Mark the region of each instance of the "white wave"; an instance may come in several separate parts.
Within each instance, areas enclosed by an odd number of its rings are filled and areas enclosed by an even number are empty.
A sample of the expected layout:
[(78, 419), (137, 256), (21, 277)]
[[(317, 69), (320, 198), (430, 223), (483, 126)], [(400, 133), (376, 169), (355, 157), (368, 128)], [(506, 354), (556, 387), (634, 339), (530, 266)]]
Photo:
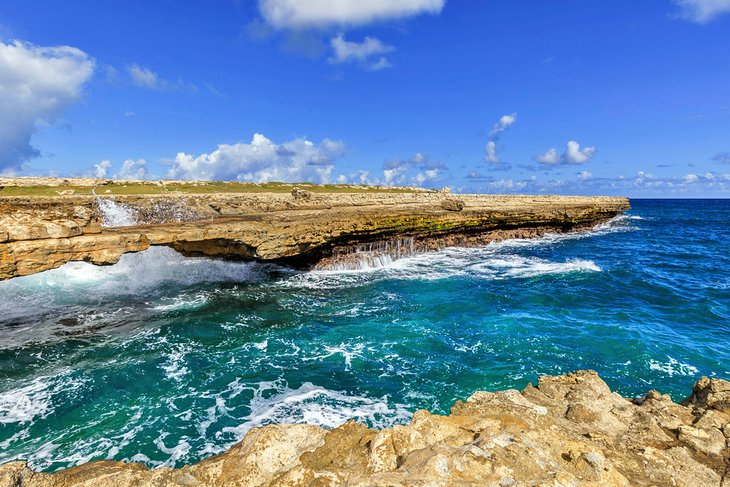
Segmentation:
[(190, 350), (190, 348), (183, 345), (177, 344), (167, 356), (167, 360), (161, 367), (165, 373), (167, 378), (179, 382), (182, 378), (184, 376), (190, 372), (186, 364), (186, 355)]
[(189, 442), (189, 438), (186, 436), (182, 436), (174, 446), (168, 447), (165, 444), (165, 438), (170, 434), (166, 432), (162, 432), (159, 437), (154, 440), (154, 444), (159, 448), (157, 449), (170, 456), (159, 466), (166, 467), (176, 465), (178, 461), (188, 458), (191, 451), (191, 446)]
[(567, 241), (595, 237), (617, 232), (633, 231), (639, 228), (628, 224), (632, 221), (644, 219), (640, 216), (623, 214), (597, 225), (590, 230), (567, 233), (550, 233), (538, 238), (520, 239), (510, 239), (474, 248), (450, 247), (438, 251), (412, 255), (397, 259), (387, 254), (376, 260), (373, 255), (365, 255), (356, 269), (315, 270), (304, 274), (297, 274), (282, 282), (275, 284), (281, 286), (321, 289), (354, 286), (376, 279), (390, 278), (397, 279), (438, 280), (467, 275), (485, 279), (517, 278), (577, 272), (601, 272), (601, 267), (591, 260), (571, 259), (561, 262), (555, 262), (537, 258), (519, 256), (518, 251), (554, 246)]
[(96, 197), (97, 204), (102, 216), (102, 227), (108, 227), (131, 226), (138, 224), (138, 211), (127, 205), (115, 201), (111, 198)]
[(49, 384), (43, 380), (45, 378), (37, 378), (27, 385), (7, 391), (0, 392), (0, 424), (17, 423), (24, 423), (30, 421), (36, 417), (44, 417), (49, 413), (50, 407), (50, 397)]
[[(335, 428), (351, 419), (370, 422), (374, 427), (383, 428), (407, 421), (413, 415), (401, 404), (390, 405), (387, 396), (380, 398), (372, 398), (347, 394), (327, 389), (308, 382), (295, 389), (288, 388), (280, 381), (274, 382), (262, 382), (254, 390), (254, 395), (250, 403), (251, 413), (243, 418), (244, 422), (238, 426), (222, 428), (224, 433), (232, 433), (238, 439), (242, 438), (250, 429), (268, 424), (306, 423), (329, 428)], [(272, 390), (275, 394), (271, 395)]]
[(20, 277), (0, 283), (0, 293), (9, 296), (15, 295), (22, 296), (47, 291), (60, 294), (69, 294), (75, 298), (87, 296), (96, 297), (113, 297), (122, 294), (141, 294), (165, 284), (183, 286), (214, 282), (249, 282), (259, 278), (267, 272), (268, 266), (251, 262), (237, 262), (197, 257), (186, 257), (170, 248), (154, 246), (142, 252), (123, 255), (117, 264), (109, 266), (98, 266), (83, 262), (70, 262), (58, 268), (29, 276)]
[(575, 272), (601, 272), (600, 267), (590, 260), (570, 260), (563, 262), (552, 262), (537, 258), (530, 258), (513, 255), (509, 255), (502, 258), (497, 258), (491, 259), (484, 263), (472, 266), (472, 269), (488, 275), (493, 278), (520, 277), (522, 278), (553, 274), (561, 274)]
[(435, 252), (422, 254), (398, 260), (386, 267), (365, 270), (361, 269), (352, 271), (316, 271), (295, 275), (286, 280), (273, 284), (284, 287), (322, 289), (355, 286), (382, 279), (419, 280), (423, 281), (440, 280), (461, 276), (467, 276), (477, 279), (497, 280), (515, 278), (523, 278), (572, 273), (601, 272), (600, 266), (594, 260), (580, 259), (570, 259), (563, 261), (552, 261), (530, 256), (524, 256), (514, 253), (522, 243), (512, 245), (511, 241), (508, 245), (494, 245), (478, 248), (450, 248)]
[(185, 294), (162, 298), (162, 304), (157, 304), (152, 307), (153, 310), (158, 311), (192, 310), (203, 306), (209, 301), (209, 293), (205, 292), (201, 292), (191, 296)]
[(672, 357), (667, 355), (668, 362), (662, 362), (652, 359), (649, 360), (649, 368), (652, 370), (658, 371), (670, 376), (678, 375), (687, 376), (696, 376), (700, 374), (698, 368), (690, 364), (680, 362)]
[(17, 423), (22, 424), (32, 422), (37, 419), (44, 418), (53, 412), (53, 401), (55, 396), (72, 394), (84, 384), (83, 380), (75, 378), (70, 378), (68, 372), (64, 372), (55, 376), (42, 376), (34, 379), (25, 385), (0, 392), (0, 424), (6, 424)]
[(336, 355), (342, 355), (345, 362), (345, 370), (348, 371), (352, 368), (352, 358), (362, 358), (362, 354), (365, 349), (365, 345), (361, 343), (355, 344), (354, 345), (342, 343), (338, 346), (334, 346), (324, 345), (324, 353), (308, 357), (303, 357), (301, 360), (305, 361), (320, 360)]

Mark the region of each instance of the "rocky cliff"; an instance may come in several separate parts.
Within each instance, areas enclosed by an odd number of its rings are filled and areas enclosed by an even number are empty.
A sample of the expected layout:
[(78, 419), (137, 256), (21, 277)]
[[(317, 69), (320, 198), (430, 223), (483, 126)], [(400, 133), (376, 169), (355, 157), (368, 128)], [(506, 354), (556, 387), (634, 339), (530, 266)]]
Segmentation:
[[(385, 252), (395, 257), (452, 245), (481, 245), (506, 238), (539, 236), (547, 232), (561, 232), (585, 228), (609, 219), (630, 207), (626, 198), (533, 196), (459, 195), (401, 189), (397, 191), (370, 191), (347, 187), (347, 192), (317, 192), (295, 188), (282, 192), (208, 192), (205, 186), (194, 188), (196, 192), (167, 191), (151, 194), (76, 194), (75, 190), (58, 189), (55, 195), (37, 194), (27, 188), (6, 186), (0, 193), (0, 279), (31, 274), (57, 267), (69, 261), (85, 261), (97, 264), (114, 264), (124, 253), (141, 251), (152, 245), (167, 245), (185, 254), (272, 261), (303, 267), (338, 267), (355, 265), (369, 255)], [(108, 218), (110, 208), (126, 213), (123, 224)], [(87, 191), (95, 193), (97, 188), (88, 186)]]
[(51, 474), (33, 472), (21, 461), (0, 466), (0, 487), (115, 486), (463, 486), (477, 485), (622, 486), (730, 486), (730, 381), (703, 378), (695, 384), (691, 396), (680, 405), (655, 390), (641, 398), (628, 400), (613, 392), (593, 371), (581, 371), (571, 375), (539, 377), (536, 387), (530, 384), (522, 391), (479, 392), (452, 407), (450, 416), (441, 416), (418, 410), (409, 424), (378, 431), (352, 421), (330, 431), (311, 425), (273, 425), (252, 429), (242, 441), (223, 454), (180, 469), (148, 469), (142, 465), (107, 461), (93, 462)]

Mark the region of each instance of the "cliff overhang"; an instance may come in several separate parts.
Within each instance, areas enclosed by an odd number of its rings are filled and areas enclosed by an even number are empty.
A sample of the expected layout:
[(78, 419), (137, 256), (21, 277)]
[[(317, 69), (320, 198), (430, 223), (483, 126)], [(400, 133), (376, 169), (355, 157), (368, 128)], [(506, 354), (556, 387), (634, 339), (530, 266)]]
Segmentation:
[[(169, 246), (186, 255), (276, 262), (303, 268), (348, 266), (354, 258), (367, 257), (365, 247), (379, 251), (422, 252), (453, 245), (474, 246), (508, 238), (536, 237), (549, 232), (563, 232), (584, 229), (607, 220), (630, 208), (626, 198), (592, 197), (469, 195), (456, 195), (434, 192), (377, 192), (315, 193), (295, 188), (287, 193), (177, 193), (101, 196), (69, 194), (22, 196), (0, 196), (0, 280), (27, 275), (55, 268), (73, 260), (102, 265), (114, 264), (125, 253), (142, 251), (154, 245)], [(110, 205), (129, 213), (122, 226), (107, 216)]]

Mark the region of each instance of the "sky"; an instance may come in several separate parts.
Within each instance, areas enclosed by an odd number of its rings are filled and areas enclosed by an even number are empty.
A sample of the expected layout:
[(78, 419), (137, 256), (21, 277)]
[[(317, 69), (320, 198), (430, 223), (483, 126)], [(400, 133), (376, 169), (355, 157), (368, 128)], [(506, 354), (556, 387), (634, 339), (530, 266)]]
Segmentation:
[(88, 176), (127, 179), (194, 179), (384, 184), (451, 188), (454, 192), (613, 195), (636, 197), (730, 197), (730, 0), (359, 0), (173, 0), (147, 1), (77, 0), (73, 2), (0, 0), (0, 175)]

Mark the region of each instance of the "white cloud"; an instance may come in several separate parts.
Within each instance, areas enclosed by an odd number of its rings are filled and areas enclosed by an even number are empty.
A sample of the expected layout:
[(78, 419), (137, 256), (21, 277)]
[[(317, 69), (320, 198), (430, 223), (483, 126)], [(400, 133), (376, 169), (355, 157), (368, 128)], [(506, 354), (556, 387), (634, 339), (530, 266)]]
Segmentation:
[[(336, 64), (355, 62), (371, 70), (375, 71), (387, 68), (391, 66), (387, 58), (381, 55), (391, 52), (395, 50), (392, 46), (387, 45), (378, 39), (373, 37), (367, 37), (361, 42), (347, 41), (342, 32), (329, 41), (334, 53), (329, 61)], [(379, 58), (373, 61), (374, 56)]]
[(94, 177), (99, 178), (105, 178), (110, 167), (112, 163), (108, 160), (104, 160), (99, 163), (94, 165)]
[(503, 115), (494, 125), (488, 136), (488, 141), (485, 147), (485, 160), (489, 163), (493, 165), (493, 168), (502, 169), (506, 169), (510, 166), (503, 164), (497, 153), (497, 146), (496, 141), (499, 140), (500, 134), (512, 126), (517, 121), (517, 116), (516, 112), (511, 114)]
[(196, 92), (198, 88), (195, 84), (186, 82), (179, 79), (174, 82), (163, 79), (154, 71), (148, 68), (142, 67), (135, 63), (127, 66), (127, 71), (133, 83), (140, 87), (152, 90), (165, 91), (181, 91)]
[(162, 83), (157, 73), (147, 68), (142, 68), (137, 64), (133, 64), (127, 67), (128, 72), (134, 83), (139, 86), (150, 89), (162, 89)]
[(433, 168), (420, 172), (413, 177), (412, 182), (414, 184), (417, 186), (421, 186), (426, 183), (437, 180), (439, 177), (439, 169)]
[(389, 62), (387, 58), (382, 55), (377, 61), (373, 62), (365, 67), (370, 71), (378, 71), (390, 68), (394, 66)]
[(90, 79), (94, 71), (94, 60), (81, 50), (67, 46), (43, 47), (15, 40), (7, 44), (0, 42), (0, 170), (20, 168), (21, 164), (38, 155), (38, 150), (31, 145), (31, 139), (40, 126), (52, 123), (60, 116), (67, 107), (81, 98), (84, 86)]
[(212, 180), (232, 180), (259, 182), (280, 181), (290, 182), (305, 181), (320, 183), (330, 182), (334, 168), (333, 161), (344, 152), (345, 147), (344, 142), (326, 139), (319, 146), (305, 138), (299, 138), (280, 144), (275, 143), (261, 134), (254, 134), (251, 143), (222, 144), (213, 152), (196, 156), (182, 152), (177, 154), (168, 173), (168, 177), (174, 178)]
[(263, 18), (272, 26), (279, 29), (290, 28), (299, 29), (309, 27), (321, 27), (331, 25), (360, 25), (378, 21), (408, 17), (425, 13), (434, 14), (440, 13), (446, 0), (289, 0), (259, 0), (259, 10)]
[(550, 165), (556, 165), (561, 162), (561, 158), (556, 149), (552, 148), (547, 150), (544, 154), (540, 155), (535, 158), (539, 163)]
[[(421, 153), (417, 153), (408, 160), (397, 159), (391, 160), (386, 163), (384, 167), (383, 176), (382, 180), (375, 179), (370, 181), (371, 184), (396, 185), (423, 186), (425, 184), (433, 182), (439, 179), (444, 167), (442, 163), (435, 163), (429, 160), (429, 158)], [(417, 173), (412, 175), (411, 169), (416, 169)]]
[(730, 174), (711, 172), (700, 174), (689, 173), (683, 176), (659, 177), (644, 171), (639, 171), (632, 178), (622, 175), (615, 177), (587, 177), (586, 171), (578, 172), (575, 179), (554, 179), (542, 180), (534, 176), (527, 179), (517, 180), (509, 178), (503, 179), (495, 179), (475, 173), (468, 174), (465, 178), (485, 190), (495, 192), (531, 194), (583, 194), (629, 196), (637, 197), (653, 195), (689, 195), (723, 197), (730, 195)]
[(586, 181), (592, 178), (593, 176), (592, 172), (586, 171), (580, 171), (577, 176), (577, 179), (582, 181)]
[(581, 150), (579, 142), (569, 140), (566, 151), (563, 157), (566, 163), (571, 164), (583, 164), (589, 161), (594, 156), (596, 151), (595, 147), (587, 147)]
[(134, 159), (128, 159), (123, 162), (121, 170), (117, 174), (113, 175), (115, 179), (130, 180), (140, 180), (145, 178), (147, 174), (146, 163), (145, 159), (132, 160)]
[(587, 162), (596, 154), (596, 147), (588, 147), (581, 149), (580, 144), (572, 140), (567, 143), (566, 150), (561, 156), (555, 148), (551, 148), (541, 155), (535, 157), (536, 161), (542, 164), (550, 166), (565, 164), (579, 165)]
[(500, 118), (498, 122), (494, 124), (493, 130), (489, 133), (489, 137), (493, 138), (506, 130), (510, 127), (515, 123), (517, 119), (517, 113), (511, 113), (513, 114), (504, 115)]
[(487, 142), (485, 149), (486, 154), (485, 157), (486, 160), (491, 163), (499, 163), (500, 160), (496, 152), (496, 143), (491, 140)]
[(422, 153), (417, 153), (409, 159), (391, 159), (384, 164), (382, 177), (371, 177), (370, 172), (361, 170), (347, 175), (338, 176), (337, 181), (341, 183), (395, 186), (423, 186), (439, 180), (446, 167), (440, 162), (434, 162)]
[(687, 20), (701, 24), (707, 23), (713, 20), (717, 17), (724, 14), (730, 13), (730, 0), (674, 0), (674, 3), (680, 8), (679, 17), (683, 18)]
[(406, 174), (409, 168), (406, 164), (402, 164), (399, 160), (398, 164), (391, 167), (386, 167), (383, 172), (383, 177), (382, 184), (389, 186), (398, 185), (402, 185), (406, 183)]

